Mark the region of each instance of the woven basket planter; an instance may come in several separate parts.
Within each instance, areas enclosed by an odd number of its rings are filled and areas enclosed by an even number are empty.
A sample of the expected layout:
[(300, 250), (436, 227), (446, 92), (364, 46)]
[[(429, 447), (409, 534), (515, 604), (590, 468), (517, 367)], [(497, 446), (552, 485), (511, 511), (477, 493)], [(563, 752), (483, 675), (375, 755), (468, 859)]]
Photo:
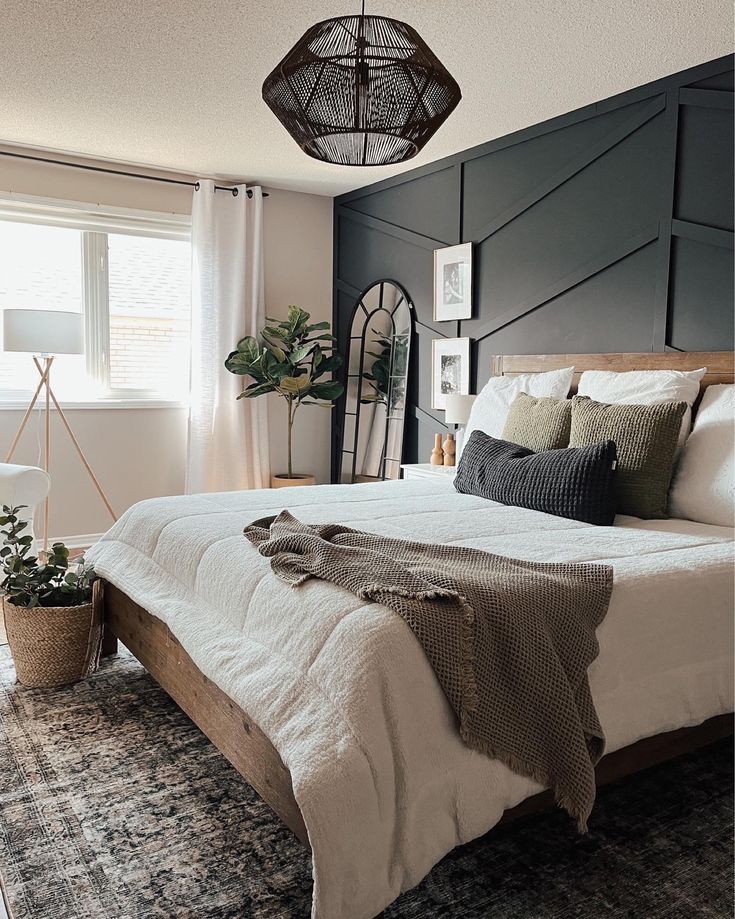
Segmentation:
[(92, 603), (69, 607), (42, 607), (28, 608), (15, 606), (5, 598), (3, 604), (6, 631), (19, 682), (27, 687), (46, 688), (72, 683), (85, 678), (96, 670), (99, 663), (102, 633), (102, 597), (101, 582), (94, 583)]

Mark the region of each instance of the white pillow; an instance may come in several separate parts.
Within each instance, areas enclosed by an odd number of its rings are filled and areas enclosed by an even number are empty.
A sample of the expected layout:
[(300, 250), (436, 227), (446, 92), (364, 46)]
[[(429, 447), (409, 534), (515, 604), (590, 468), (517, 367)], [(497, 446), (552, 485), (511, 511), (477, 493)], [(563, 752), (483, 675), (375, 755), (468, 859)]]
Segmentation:
[(698, 370), (686, 372), (673, 370), (616, 372), (612, 371), (586, 371), (582, 373), (578, 388), (578, 395), (587, 396), (598, 402), (610, 403), (647, 405), (664, 402), (675, 401), (686, 402), (688, 407), (682, 419), (678, 448), (682, 449), (691, 428), (691, 408), (699, 393), (700, 381), (706, 372), (706, 367)]
[(732, 527), (735, 523), (735, 386), (731, 384), (710, 385), (704, 393), (692, 432), (682, 451), (669, 496), (668, 512), (670, 516), (710, 524)]
[(491, 377), (473, 403), (463, 440), (465, 444), (474, 430), (479, 430), (495, 438), (501, 438), (509, 408), (516, 396), (522, 392), (535, 397), (549, 397), (562, 400), (567, 397), (574, 373), (574, 367), (563, 369), (540, 373), (531, 373), (514, 376), (503, 376)]

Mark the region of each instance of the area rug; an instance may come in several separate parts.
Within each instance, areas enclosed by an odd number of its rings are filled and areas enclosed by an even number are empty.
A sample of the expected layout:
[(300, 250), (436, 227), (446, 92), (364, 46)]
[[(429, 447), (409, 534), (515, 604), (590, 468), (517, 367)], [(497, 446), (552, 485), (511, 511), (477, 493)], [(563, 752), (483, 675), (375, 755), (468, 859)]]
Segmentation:
[[(27, 690), (16, 685), (7, 648), (0, 649), (0, 867), (13, 919), (172, 919), (305, 919), (309, 914), (311, 883), (309, 855), (210, 743), (127, 653), (104, 663), (99, 673), (83, 683), (56, 691)], [(576, 836), (572, 822), (559, 810), (498, 829), (447, 856), (418, 888), (406, 893), (385, 914), (390, 919), (540, 919), (630, 919), (719, 919), (732, 916), (732, 752), (728, 740), (600, 790), (587, 837)]]

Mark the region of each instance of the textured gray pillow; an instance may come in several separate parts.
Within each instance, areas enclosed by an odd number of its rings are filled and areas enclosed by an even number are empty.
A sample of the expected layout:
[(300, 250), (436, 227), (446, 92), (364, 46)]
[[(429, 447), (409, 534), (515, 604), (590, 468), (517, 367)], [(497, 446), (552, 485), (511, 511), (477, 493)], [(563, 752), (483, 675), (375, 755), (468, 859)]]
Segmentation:
[(609, 440), (616, 444), (618, 466), (616, 479), (617, 513), (649, 519), (666, 517), (668, 493), (681, 421), (687, 407), (686, 402), (669, 402), (650, 405), (598, 403), (587, 397), (575, 396), (572, 400), (570, 447), (578, 447)]
[(473, 431), (463, 452), (454, 482), (457, 492), (475, 495), (507, 505), (528, 508), (557, 516), (599, 525), (612, 525), (615, 515), (615, 481), (616, 449), (612, 441), (574, 449), (559, 449), (535, 453), (519, 445), (494, 438), (479, 431)]
[(568, 447), (569, 443), (572, 405), (569, 399), (559, 400), (547, 397), (534, 397), (521, 392), (511, 404), (502, 434), (502, 440), (517, 444), (531, 450), (535, 453)]

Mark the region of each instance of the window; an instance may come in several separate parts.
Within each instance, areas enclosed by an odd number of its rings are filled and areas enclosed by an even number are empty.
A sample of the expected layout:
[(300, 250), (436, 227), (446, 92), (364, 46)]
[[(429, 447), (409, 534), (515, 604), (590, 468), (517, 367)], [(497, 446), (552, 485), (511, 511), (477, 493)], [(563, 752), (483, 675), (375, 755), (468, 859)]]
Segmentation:
[[(52, 383), (59, 398), (86, 402), (98, 399), (127, 400), (183, 400), (188, 392), (190, 329), (190, 245), (188, 223), (182, 218), (124, 212), (92, 211), (82, 207), (14, 200), (0, 202), (0, 309), (11, 308), (81, 311), (85, 320), (85, 356), (59, 355), (53, 364)], [(4, 352), (0, 353), (0, 401), (13, 401), (30, 395), (39, 380), (37, 372), (28, 354)]]
[(140, 389), (157, 392), (185, 393), (188, 387), (189, 372), (190, 312), (190, 248), (188, 244), (175, 240), (119, 235), (108, 236), (109, 320), (110, 357), (109, 362), (110, 388), (116, 392)]

